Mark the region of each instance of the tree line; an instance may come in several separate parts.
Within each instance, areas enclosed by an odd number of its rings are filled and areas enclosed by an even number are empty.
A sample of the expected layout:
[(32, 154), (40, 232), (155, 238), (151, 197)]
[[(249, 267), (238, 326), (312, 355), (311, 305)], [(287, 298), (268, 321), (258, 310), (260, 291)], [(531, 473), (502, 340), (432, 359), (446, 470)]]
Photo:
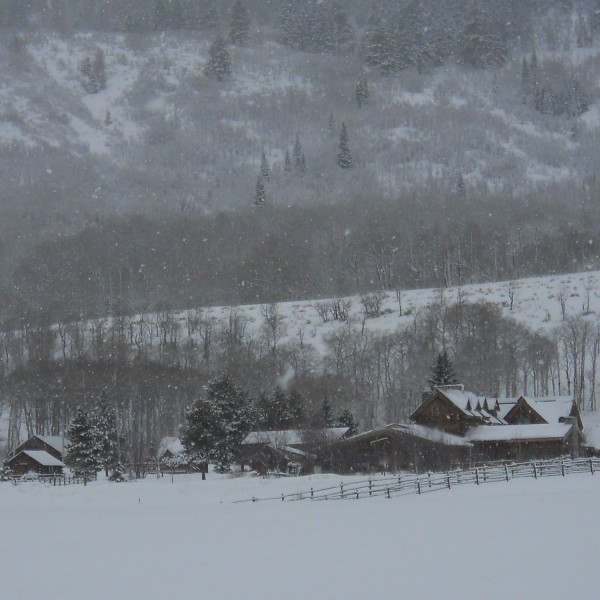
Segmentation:
[(339, 297), (372, 291), (461, 285), (475, 281), (520, 279), (524, 276), (598, 268), (598, 226), (593, 198), (573, 206), (576, 189), (561, 198), (531, 197), (527, 199), (485, 196), (461, 198), (458, 190), (438, 199), (422, 195), (390, 201), (354, 199), (340, 205), (269, 206), (213, 215), (175, 215), (153, 218), (139, 215), (94, 220), (79, 232), (44, 241), (22, 258), (3, 278), (0, 314), (5, 331), (94, 317), (125, 315), (212, 305), (263, 303), (322, 297)]
[[(457, 380), (478, 394), (491, 396), (542, 395), (572, 395), (581, 408), (595, 409), (600, 329), (595, 315), (569, 314), (549, 333), (534, 331), (503, 314), (499, 306), (486, 303), (469, 303), (462, 295), (452, 299), (441, 289), (437, 301), (409, 315), (411, 321), (394, 331), (371, 331), (363, 322), (376, 315), (366, 297), (361, 322), (343, 312), (335, 313), (338, 323), (316, 348), (304, 326), (289, 332), (275, 304), (262, 306), (260, 327), (251, 329), (248, 317), (234, 307), (219, 321), (202, 311), (190, 311), (185, 317), (165, 311), (159, 314), (69, 323), (28, 332), (3, 333), (0, 339), (4, 370), (1, 380), (1, 405), (7, 417), (9, 450), (32, 433), (56, 435), (65, 432), (80, 410), (93, 415), (99, 406), (110, 407), (119, 426), (120, 462), (129, 463), (139, 473), (154, 455), (163, 436), (180, 436), (189, 408), (204, 397), (202, 390), (211, 380), (225, 376), (241, 388), (250, 408), (248, 427), (260, 429), (283, 429), (343, 424), (364, 429), (380, 424), (405, 420), (419, 404), (433, 365), (440, 352), (446, 352), (454, 365)], [(313, 319), (324, 318), (322, 310), (315, 305)]]

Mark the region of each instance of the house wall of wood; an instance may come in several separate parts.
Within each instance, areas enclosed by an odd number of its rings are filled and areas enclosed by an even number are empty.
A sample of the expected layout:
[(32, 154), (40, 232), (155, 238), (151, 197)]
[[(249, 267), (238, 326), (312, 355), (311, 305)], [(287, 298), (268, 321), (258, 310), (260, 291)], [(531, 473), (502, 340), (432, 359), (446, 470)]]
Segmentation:
[(396, 432), (383, 438), (365, 439), (354, 442), (350, 440), (337, 445), (334, 450), (332, 463), (326, 465), (327, 469), (335, 472), (348, 473), (379, 473), (405, 471), (418, 473), (429, 471), (442, 471), (471, 463), (471, 448), (464, 446), (448, 446), (406, 434)]
[(44, 475), (63, 474), (63, 468), (59, 466), (53, 466), (41, 465), (32, 458), (24, 454), (20, 454), (6, 462), (15, 476), (19, 477), (29, 473), (34, 473)]
[(572, 454), (570, 445), (567, 441), (557, 440), (526, 441), (479, 442), (474, 442), (473, 459), (476, 463), (480, 463), (496, 461), (512, 461), (519, 462), (531, 460), (544, 460)]

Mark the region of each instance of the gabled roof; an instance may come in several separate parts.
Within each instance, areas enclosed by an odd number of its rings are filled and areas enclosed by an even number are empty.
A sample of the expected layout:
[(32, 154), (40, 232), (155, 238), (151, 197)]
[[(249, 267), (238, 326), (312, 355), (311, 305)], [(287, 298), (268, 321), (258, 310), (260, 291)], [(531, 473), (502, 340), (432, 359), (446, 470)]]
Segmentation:
[(572, 397), (559, 397), (539, 397), (535, 398), (527, 397), (522, 397), (526, 402), (530, 406), (548, 423), (558, 423), (562, 419), (571, 416), (574, 405), (574, 401)]
[(572, 416), (577, 418), (579, 427), (582, 431), (583, 425), (577, 407), (572, 397), (566, 396), (558, 396), (536, 397), (521, 396), (515, 402), (512, 408), (507, 412), (505, 416), (509, 421), (515, 412), (520, 408), (526, 408), (532, 411), (543, 421), (548, 424), (554, 424), (563, 422), (567, 418)]
[[(305, 432), (302, 430), (294, 429), (292, 430), (282, 430), (260, 431), (250, 432), (242, 442), (243, 445), (256, 444), (264, 444), (276, 447), (291, 446), (300, 445), (305, 443), (306, 435), (312, 434), (312, 431)], [(316, 430), (316, 434), (323, 435), (329, 441), (336, 441), (344, 437), (350, 429), (349, 427), (336, 427), (332, 428), (327, 428)]]
[(23, 454), (31, 458), (37, 463), (42, 466), (48, 466), (65, 467), (64, 463), (51, 455), (45, 451), (33, 451), (25, 450), (16, 455), (13, 460), (17, 458)]
[(65, 453), (66, 439), (62, 436), (54, 436), (36, 435), (36, 437), (45, 443), (49, 446), (58, 451), (61, 455)]
[(492, 414), (500, 408), (498, 399), (478, 396), (472, 392), (465, 391), (463, 386), (453, 385), (455, 386), (442, 386), (434, 388), (424, 401), (413, 413), (410, 417), (411, 420), (417, 420), (420, 413), (432, 402), (441, 395), (462, 413), (465, 417), (481, 420), (493, 424), (504, 424), (502, 418)]
[(536, 441), (563, 440), (568, 436), (572, 429), (572, 425), (563, 423), (555, 424), (535, 424), (492, 426), (478, 426), (471, 429), (467, 432), (465, 437), (472, 442), (505, 442), (516, 441), (520, 442), (531, 441)]

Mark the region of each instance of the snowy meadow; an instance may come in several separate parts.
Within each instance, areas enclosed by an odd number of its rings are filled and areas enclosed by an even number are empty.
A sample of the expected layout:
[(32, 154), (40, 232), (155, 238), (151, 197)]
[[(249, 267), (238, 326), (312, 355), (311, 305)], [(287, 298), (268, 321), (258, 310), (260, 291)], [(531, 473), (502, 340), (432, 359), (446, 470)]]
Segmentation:
[(152, 478), (117, 485), (101, 480), (85, 486), (53, 487), (38, 483), (0, 485), (0, 501), (7, 514), (0, 543), (4, 598), (61, 600), (198, 598), (221, 599), (392, 598), (495, 599), (576, 597), (582, 599), (597, 598), (596, 551), (600, 526), (596, 516), (600, 498), (600, 478), (588, 474), (456, 488), (429, 495), (321, 502), (234, 502), (253, 497), (268, 497), (340, 483), (340, 476), (318, 475), (302, 478), (266, 479), (250, 476), (227, 477), (211, 474), (204, 483), (198, 475)]

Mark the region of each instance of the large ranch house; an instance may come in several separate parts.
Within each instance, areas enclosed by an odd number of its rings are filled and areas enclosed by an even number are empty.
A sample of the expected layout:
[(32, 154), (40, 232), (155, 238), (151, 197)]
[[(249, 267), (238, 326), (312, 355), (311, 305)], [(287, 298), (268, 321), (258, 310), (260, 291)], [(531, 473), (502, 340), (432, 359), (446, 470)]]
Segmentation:
[(346, 472), (379, 470), (384, 471), (408, 470), (418, 472), (469, 466), (495, 461), (519, 461), (548, 459), (566, 455), (577, 456), (582, 451), (583, 425), (578, 409), (571, 397), (549, 397), (533, 398), (524, 396), (503, 399), (480, 397), (458, 385), (435, 387), (410, 417), (410, 423), (389, 425), (353, 436), (336, 444), (332, 468)]

